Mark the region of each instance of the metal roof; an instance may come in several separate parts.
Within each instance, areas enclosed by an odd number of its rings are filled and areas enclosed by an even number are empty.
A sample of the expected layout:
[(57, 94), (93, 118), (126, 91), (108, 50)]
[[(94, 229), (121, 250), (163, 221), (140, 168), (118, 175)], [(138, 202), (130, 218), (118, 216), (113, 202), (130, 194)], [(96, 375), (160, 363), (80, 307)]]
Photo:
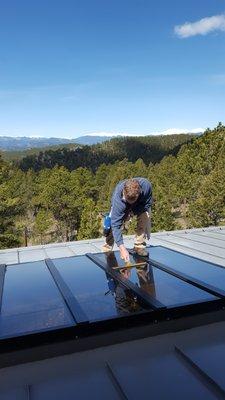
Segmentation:
[[(150, 244), (154, 246), (159, 245), (182, 252), (198, 258), (224, 266), (225, 266), (225, 226), (215, 227), (163, 232), (155, 233), (151, 234)], [(19, 263), (43, 260), (47, 258), (53, 258), (68, 257), (76, 255), (82, 255), (88, 253), (95, 253), (100, 252), (105, 239), (101, 239), (94, 239), (77, 241), (60, 243), (55, 243), (44, 245), (30, 246), (4, 250), (0, 250), (0, 264), (8, 264)], [(127, 247), (133, 247), (133, 236), (125, 236), (125, 243)]]
[[(224, 370), (225, 358), (225, 310), (210, 312), (211, 317), (199, 315), (179, 319), (177, 326), (177, 320), (163, 321), (163, 331), (156, 320), (150, 331), (148, 327), (136, 327), (130, 326), (122, 331), (120, 340), (117, 331), (111, 333), (111, 341), (107, 343), (107, 334), (101, 333), (101, 347), (94, 348), (93, 341), (98, 340), (97, 336), (92, 339), (89, 347), (84, 344), (80, 351), (71, 354), (71, 350), (64, 342), (42, 346), (41, 351), (43, 360), (19, 364), (14, 367), (13, 353), (9, 353), (2, 357), (4, 366), (4, 358), (11, 357), (5, 364), (12, 366), (1, 368), (0, 381), (0, 400), (39, 400), (52, 399), (57, 400), (62, 398), (84, 400), (105, 398), (110, 399), (165, 399), (169, 398), (180, 399), (199, 399), (201, 395), (205, 399), (225, 398)], [(176, 231), (153, 233), (150, 242), (151, 246), (160, 246), (225, 267), (225, 226)], [(4, 250), (0, 250), (0, 264), (8, 264), (30, 262), (50, 258), (54, 259), (89, 253), (100, 253), (104, 239), (95, 239), (64, 243), (57, 243), (46, 245)], [(125, 236), (125, 243), (127, 247), (133, 247), (133, 236)], [(70, 353), (49, 359), (49, 352), (54, 355)], [(25, 350), (27, 359), (32, 360), (29, 350)], [(77, 346), (74, 338), (72, 346)]]
[[(224, 371), (225, 351), (225, 321), (214, 324), (174, 333), (152, 337), (81, 352), (7, 368), (1, 369), (0, 380), (0, 400), (63, 400), (74, 400), (104, 399), (117, 400), (125, 399), (134, 400), (139, 399), (144, 400), (152, 399), (156, 400), (171, 399), (197, 400), (201, 398), (205, 400), (224, 399), (225, 395)], [(128, 340), (130, 336), (129, 330), (127, 336)]]

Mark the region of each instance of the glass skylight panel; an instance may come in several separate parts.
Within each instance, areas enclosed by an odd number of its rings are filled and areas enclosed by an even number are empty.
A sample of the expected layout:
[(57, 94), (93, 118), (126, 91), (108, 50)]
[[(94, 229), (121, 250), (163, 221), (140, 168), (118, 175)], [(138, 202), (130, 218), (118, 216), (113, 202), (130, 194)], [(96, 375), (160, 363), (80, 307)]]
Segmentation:
[[(121, 275), (125, 278), (134, 283), (145, 292), (160, 302), (168, 307), (190, 304), (213, 300), (218, 298), (196, 287), (181, 280), (153, 266), (147, 264), (143, 267), (124, 268), (118, 269), (118, 265), (122, 267), (125, 265), (123, 260), (121, 260), (119, 252), (112, 253), (98, 254), (97, 257), (103, 261), (105, 261), (107, 266), (113, 269), (116, 273)], [(130, 260), (131, 264), (141, 262), (143, 262), (143, 258), (130, 256)]]
[[(220, 301), (216, 294), (219, 287), (220, 291), (219, 297), (225, 291), (225, 270), (214, 265), (159, 246), (149, 249), (150, 254), (149, 262), (143, 265), (144, 259), (134, 255), (129, 257), (131, 264), (142, 262), (142, 266), (137, 266), (130, 268), (125, 268), (125, 262), (121, 260), (119, 252), (99, 253), (88, 256), (76, 256), (11, 265), (7, 267), (2, 266), (2, 300), (0, 318), (0, 339), (9, 338), (36, 333), (51, 331), (62, 328), (75, 326), (79, 333), (86, 333), (87, 325), (90, 329), (96, 329), (95, 322), (113, 319), (113, 324), (118, 317), (135, 315), (135, 319), (141, 317), (137, 314), (150, 311), (154, 319), (154, 310), (166, 312), (166, 307), (176, 309), (185, 305), (194, 305), (206, 302), (213, 302), (215, 307), (219, 307)], [(182, 274), (188, 276), (188, 282), (182, 279)], [(159, 267), (153, 265), (154, 261), (160, 263)], [(173, 274), (181, 275), (181, 279)]]
[(86, 257), (82, 256), (74, 257), (54, 260), (54, 264), (58, 270), (83, 310), (91, 321), (106, 319), (130, 314), (143, 310), (142, 306), (137, 301), (131, 291), (125, 288), (112, 278), (93, 262)]
[(210, 285), (225, 291), (225, 269), (214, 265), (199, 259), (185, 255), (169, 249), (160, 246), (150, 248), (149, 252), (151, 260), (158, 262), (177, 271), (185, 274), (192, 278), (200, 280), (207, 285)]
[(44, 261), (8, 266), (6, 271), (3, 290), (2, 305), (0, 316), (0, 337), (9, 336), (13, 336), (45, 330), (54, 329), (65, 326), (76, 325), (46, 266)]

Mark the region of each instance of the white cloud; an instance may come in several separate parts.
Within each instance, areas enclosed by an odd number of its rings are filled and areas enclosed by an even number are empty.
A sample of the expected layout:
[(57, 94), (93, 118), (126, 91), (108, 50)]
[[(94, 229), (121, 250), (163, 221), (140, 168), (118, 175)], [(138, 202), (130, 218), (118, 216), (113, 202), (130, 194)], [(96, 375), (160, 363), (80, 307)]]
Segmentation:
[(192, 22), (187, 22), (184, 24), (175, 26), (174, 31), (177, 36), (181, 38), (187, 38), (192, 36), (201, 35), (205, 35), (211, 32), (216, 31), (225, 31), (225, 14), (220, 14), (222, 15), (218, 15), (201, 19), (201, 20), (191, 23)]

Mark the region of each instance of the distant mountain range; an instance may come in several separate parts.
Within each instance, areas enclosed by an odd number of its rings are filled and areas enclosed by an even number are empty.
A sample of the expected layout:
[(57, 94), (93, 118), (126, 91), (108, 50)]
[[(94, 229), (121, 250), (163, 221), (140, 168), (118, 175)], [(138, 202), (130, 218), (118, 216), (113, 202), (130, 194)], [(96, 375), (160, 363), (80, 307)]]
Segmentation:
[[(54, 146), (66, 144), (90, 145), (104, 142), (111, 139), (117, 135), (109, 136), (87, 135), (73, 139), (61, 138), (49, 137), (51, 138), (37, 137), (20, 137), (0, 136), (0, 150), (5, 151), (21, 151), (30, 149), (35, 148), (41, 148), (49, 146)], [(195, 132), (196, 136), (202, 134), (202, 132)], [(121, 134), (116, 136), (122, 136)], [(194, 132), (189, 132), (192, 134)]]
[(27, 150), (33, 148), (40, 148), (50, 146), (54, 146), (64, 144), (69, 144), (90, 145), (94, 144), (101, 143), (112, 138), (108, 136), (88, 136), (88, 135), (73, 139), (59, 138), (49, 137), (51, 138), (37, 137), (18, 137), (0, 136), (0, 149), (3, 151), (18, 151)]

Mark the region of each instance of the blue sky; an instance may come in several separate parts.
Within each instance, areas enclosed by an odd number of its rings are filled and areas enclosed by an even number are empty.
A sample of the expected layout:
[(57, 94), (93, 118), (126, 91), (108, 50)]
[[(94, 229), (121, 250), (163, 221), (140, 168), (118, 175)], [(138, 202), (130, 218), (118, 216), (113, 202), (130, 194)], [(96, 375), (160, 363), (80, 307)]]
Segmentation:
[(2, 0), (0, 7), (0, 135), (21, 136), (44, 136), (75, 137), (90, 133), (109, 132), (143, 134), (175, 128), (188, 129), (214, 127), (220, 121), (225, 122), (225, 0), (159, 0), (155, 1), (147, 0), (63, 0), (34, 1), (28, 0)]

